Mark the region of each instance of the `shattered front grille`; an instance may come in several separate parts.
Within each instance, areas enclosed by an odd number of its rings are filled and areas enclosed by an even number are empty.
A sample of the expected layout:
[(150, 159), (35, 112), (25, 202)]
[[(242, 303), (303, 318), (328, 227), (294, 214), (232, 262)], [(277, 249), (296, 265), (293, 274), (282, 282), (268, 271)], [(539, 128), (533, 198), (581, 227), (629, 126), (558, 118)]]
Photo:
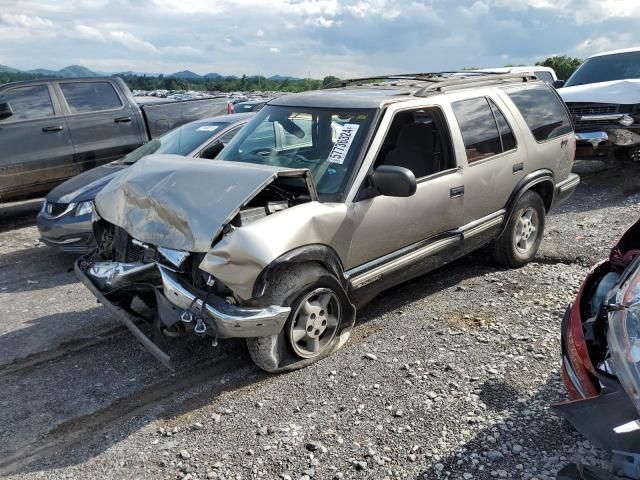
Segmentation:
[(127, 246), (126, 261), (129, 262), (143, 262), (145, 255), (145, 251), (148, 250), (141, 246), (135, 244), (131, 242), (131, 237), (129, 237), (129, 241)]
[(568, 107), (572, 115), (577, 116), (588, 115), (609, 114), (613, 114), (618, 113), (619, 105), (615, 104), (589, 103), (568, 103)]

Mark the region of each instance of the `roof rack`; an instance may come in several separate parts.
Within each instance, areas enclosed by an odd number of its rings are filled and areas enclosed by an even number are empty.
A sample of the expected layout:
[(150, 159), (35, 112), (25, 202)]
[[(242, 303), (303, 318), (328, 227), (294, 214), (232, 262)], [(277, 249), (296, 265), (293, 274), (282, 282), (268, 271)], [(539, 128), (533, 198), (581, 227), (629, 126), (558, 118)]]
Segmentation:
[(477, 72), (470, 72), (473, 74), (468, 77), (451, 77), (441, 80), (435, 84), (426, 86), (414, 93), (414, 96), (422, 97), (470, 86), (476, 86), (493, 85), (499, 83), (514, 83), (518, 82), (523, 83), (540, 80), (535, 75), (526, 73), (514, 74), (509, 73), (505, 74), (489, 73), (486, 75), (476, 75)]
[(322, 89), (342, 88), (354, 84), (362, 84), (366, 82), (385, 81), (399, 80), (401, 81), (405, 80), (412, 81), (437, 81), (438, 78), (441, 78), (441, 73), (435, 72), (428, 73), (418, 73), (402, 74), (380, 75), (376, 76), (337, 80), (322, 87)]
[[(441, 72), (408, 74), (384, 75), (352, 79), (338, 80), (323, 87), (322, 89), (341, 88), (356, 84), (363, 84), (367, 82), (400, 80), (398, 81), (407, 81), (428, 82), (428, 84), (414, 93), (414, 96), (426, 96), (472, 85), (476, 86), (489, 85), (499, 83), (507, 83), (537, 81), (538, 79), (535, 75), (524, 73), (507, 73), (464, 71), (445, 71)], [(457, 74), (466, 74), (469, 76), (453, 76)]]

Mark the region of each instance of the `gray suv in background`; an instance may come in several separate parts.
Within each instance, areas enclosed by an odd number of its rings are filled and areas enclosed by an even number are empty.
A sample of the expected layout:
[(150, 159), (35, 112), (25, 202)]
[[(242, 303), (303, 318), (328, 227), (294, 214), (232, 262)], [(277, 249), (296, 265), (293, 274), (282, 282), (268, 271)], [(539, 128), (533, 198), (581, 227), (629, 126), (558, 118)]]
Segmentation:
[(76, 272), (90, 291), (164, 363), (170, 363), (159, 334), (152, 341), (139, 326), (146, 321), (168, 336), (193, 334), (211, 338), (246, 337), (251, 358), (263, 369), (275, 373), (302, 367), (331, 354), (347, 341), (355, 321), (356, 309), (381, 291), (441, 266), (489, 243), (495, 260), (509, 267), (519, 267), (533, 259), (543, 238), (546, 214), (553, 205), (573, 194), (580, 177), (571, 173), (576, 141), (568, 111), (553, 88), (530, 74), (456, 78), (431, 73), (337, 82), (334, 88), (280, 97), (268, 103), (211, 163), (191, 158), (178, 163), (172, 156), (147, 157), (113, 180), (96, 197), (97, 252), (76, 262)]
[(114, 176), (132, 165), (145, 156), (156, 153), (213, 159), (233, 137), (254, 115), (253, 113), (239, 113), (219, 116), (188, 123), (152, 140), (118, 160), (89, 170), (66, 181), (49, 192), (37, 217), (37, 226), (42, 240), (49, 246), (68, 253), (87, 253), (96, 247), (91, 222), (94, 198)]

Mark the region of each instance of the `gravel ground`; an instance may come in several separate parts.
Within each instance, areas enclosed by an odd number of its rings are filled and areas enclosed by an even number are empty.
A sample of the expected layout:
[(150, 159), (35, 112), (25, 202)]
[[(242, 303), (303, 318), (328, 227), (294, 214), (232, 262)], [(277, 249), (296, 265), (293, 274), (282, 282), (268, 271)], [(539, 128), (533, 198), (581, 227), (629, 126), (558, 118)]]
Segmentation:
[(573, 459), (606, 466), (607, 454), (595, 448), (548, 408), (566, 395), (559, 377), (559, 325), (566, 304), (571, 301), (589, 266), (606, 255), (617, 236), (640, 215), (640, 165), (611, 168), (595, 162), (575, 165), (584, 180), (573, 198), (549, 216), (545, 238), (536, 262), (515, 271), (496, 268), (482, 251), (383, 294), (359, 312), (359, 320), (349, 343), (332, 357), (298, 372), (276, 376), (266, 375), (252, 365), (241, 341), (227, 341), (214, 349), (196, 342), (171, 346), (179, 360), (176, 374), (166, 371), (102, 310), (67, 270), (73, 260), (39, 245), (32, 217), (38, 202), (0, 207), (0, 473), (15, 479), (38, 478), (289, 479), (375, 478), (548, 479)]

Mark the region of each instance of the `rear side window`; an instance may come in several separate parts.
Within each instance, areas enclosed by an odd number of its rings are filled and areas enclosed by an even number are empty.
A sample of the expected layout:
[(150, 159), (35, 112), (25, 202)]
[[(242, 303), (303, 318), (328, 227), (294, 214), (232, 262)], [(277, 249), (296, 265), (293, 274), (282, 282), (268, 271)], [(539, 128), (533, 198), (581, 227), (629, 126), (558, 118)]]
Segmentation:
[(506, 119), (503, 114), (491, 99), (489, 99), (489, 102), (497, 123), (502, 145), (503, 151), (513, 150), (516, 146), (516, 141), (512, 131)]
[(561, 101), (550, 89), (547, 85), (537, 85), (533, 86), (520, 86), (504, 88), (504, 90), (520, 111), (537, 142), (542, 142), (572, 132), (573, 128), (564, 106)]
[(120, 108), (122, 104), (116, 92), (111, 84), (107, 82), (79, 82), (75, 83), (60, 83), (60, 87), (65, 97), (71, 113), (82, 113), (102, 111)]
[(54, 116), (54, 110), (47, 85), (36, 85), (16, 88), (0, 93), (0, 103), (7, 103), (14, 114), (2, 121), (9, 122), (20, 120), (36, 119)]
[(472, 163), (502, 153), (502, 144), (495, 118), (487, 98), (482, 97), (455, 102), (451, 105), (461, 130), (465, 146), (468, 163)]

